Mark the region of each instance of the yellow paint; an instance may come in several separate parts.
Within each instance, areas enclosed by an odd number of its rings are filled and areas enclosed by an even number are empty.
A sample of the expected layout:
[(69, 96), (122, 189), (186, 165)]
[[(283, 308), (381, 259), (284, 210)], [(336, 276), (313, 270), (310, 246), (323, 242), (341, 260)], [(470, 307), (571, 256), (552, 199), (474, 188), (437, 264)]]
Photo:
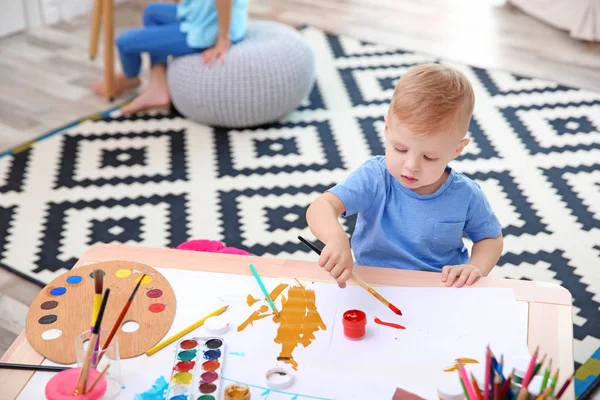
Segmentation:
[(590, 376), (594, 377), (600, 375), (600, 359), (590, 358), (579, 368), (578, 367), (575, 377), (580, 380), (587, 380)]
[(252, 295), (248, 294), (246, 303), (247, 301), (248, 306), (251, 306), (255, 304), (255, 303), (260, 301), (260, 299), (255, 299)]
[(224, 395), (226, 400), (246, 400), (250, 399), (250, 393), (249, 389), (246, 385), (232, 384), (225, 389)]
[[(117, 278), (125, 278), (131, 275), (131, 271), (127, 269), (118, 269), (115, 274)], [(136, 282), (137, 284), (137, 281)]]
[(455, 363), (452, 367), (445, 369), (444, 368), (444, 372), (453, 372), (458, 370), (459, 368), (459, 363), (466, 364), (476, 364), (480, 363), (477, 360), (469, 358), (456, 358)]
[[(282, 296), (281, 301), (282, 306), (278, 316), (274, 315), (273, 320), (279, 327), (274, 342), (282, 346), (278, 359), (292, 365), (293, 369), (297, 369), (298, 365), (294, 359), (292, 354), (295, 348), (300, 344), (306, 347), (311, 344), (315, 337), (314, 333), (320, 329), (326, 330), (326, 327), (316, 308), (316, 300), (314, 291), (307, 289), (298, 282), (298, 286), (290, 286), (287, 293), (288, 299)], [(268, 313), (269, 309), (265, 304), (259, 310), (255, 311), (237, 328), (238, 332), (244, 329), (253, 322), (274, 314)], [(288, 285), (280, 284), (270, 294), (273, 300), (279, 296)]]
[[(152, 278), (148, 275), (146, 275), (142, 281), (142, 284), (147, 284), (151, 282), (152, 280)], [(136, 277), (136, 283), (138, 283), (141, 277), (140, 275), (137, 279)]]
[(186, 372), (178, 372), (172, 377), (171, 381), (175, 384), (190, 384), (192, 381), (192, 373)]

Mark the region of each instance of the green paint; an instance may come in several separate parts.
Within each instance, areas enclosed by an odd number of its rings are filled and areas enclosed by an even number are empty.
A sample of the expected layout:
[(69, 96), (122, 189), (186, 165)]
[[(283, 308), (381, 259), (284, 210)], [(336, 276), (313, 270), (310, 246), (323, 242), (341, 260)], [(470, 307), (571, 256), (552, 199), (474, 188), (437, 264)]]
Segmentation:
[(196, 400), (215, 400), (215, 397), (211, 395), (203, 395), (197, 398), (199, 399)]
[(193, 360), (196, 356), (197, 352), (197, 350), (185, 350), (187, 351), (183, 351), (178, 354), (178, 359), (184, 361), (189, 361)]

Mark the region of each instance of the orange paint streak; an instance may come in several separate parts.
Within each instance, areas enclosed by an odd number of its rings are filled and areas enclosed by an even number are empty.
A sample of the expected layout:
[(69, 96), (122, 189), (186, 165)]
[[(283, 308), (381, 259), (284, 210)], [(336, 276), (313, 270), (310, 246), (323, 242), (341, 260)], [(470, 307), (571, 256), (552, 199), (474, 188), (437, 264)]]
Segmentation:
[(292, 354), (295, 348), (301, 343), (306, 348), (315, 338), (314, 333), (320, 329), (326, 330), (326, 327), (316, 308), (316, 300), (314, 290), (309, 290), (300, 285), (288, 288), (288, 300), (282, 299), (282, 305), (280, 313), (280, 325), (275, 338), (274, 342), (283, 345), (278, 359), (290, 364), (296, 370), (298, 365), (293, 358)]
[(280, 294), (281, 294), (283, 290), (289, 286), (286, 284), (280, 284), (272, 290), (269, 296), (273, 302), (274, 301), (275, 301)]
[(403, 326), (398, 324), (387, 322), (382, 321), (378, 318), (376, 317), (374, 320), (375, 323), (378, 324), (390, 327), (397, 329), (407, 329)]
[(479, 363), (477, 360), (469, 358), (456, 358), (455, 363), (452, 367), (445, 369), (444, 368), (444, 372), (453, 372), (458, 370), (459, 368), (458, 364), (460, 363), (465, 364), (469, 364), (469, 363), (473, 364), (477, 364)]
[[(253, 312), (237, 329), (240, 332), (253, 322), (271, 315), (273, 315), (273, 322), (280, 324), (274, 341), (282, 346), (278, 359), (292, 365), (295, 370), (298, 365), (292, 355), (295, 348), (300, 344), (306, 347), (311, 344), (315, 337), (315, 332), (321, 329), (326, 331), (326, 327), (322, 319), (317, 310), (315, 294), (313, 290), (307, 290), (299, 281), (297, 286), (290, 286), (288, 290), (288, 299), (281, 295), (281, 308), (278, 316), (273, 314), (268, 312), (269, 308), (264, 304), (259, 310)], [(279, 284), (270, 294), (272, 301), (279, 297), (288, 284)]]
[(259, 299), (255, 299), (252, 295), (248, 294), (246, 302), (247, 302), (248, 306), (251, 306), (257, 302), (261, 300)]
[(266, 305), (262, 305), (259, 310), (253, 312), (242, 324), (238, 326), (237, 331), (239, 332), (246, 328), (249, 325), (256, 321), (266, 317), (270, 315), (271, 314), (266, 313), (269, 309)]

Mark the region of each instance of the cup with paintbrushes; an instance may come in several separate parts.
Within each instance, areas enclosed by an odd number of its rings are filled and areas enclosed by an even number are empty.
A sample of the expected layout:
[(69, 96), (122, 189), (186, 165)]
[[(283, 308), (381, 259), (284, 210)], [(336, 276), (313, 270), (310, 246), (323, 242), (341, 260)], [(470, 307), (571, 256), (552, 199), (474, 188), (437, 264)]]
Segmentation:
[(85, 355), (81, 366), (62, 371), (54, 376), (48, 383), (45, 388), (45, 395), (48, 400), (94, 400), (102, 398), (106, 392), (107, 388), (107, 380), (105, 376), (107, 369), (100, 371), (92, 367), (92, 359), (100, 331), (101, 322), (103, 317), (109, 295), (110, 289), (106, 289), (102, 301), (95, 323), (87, 344)]

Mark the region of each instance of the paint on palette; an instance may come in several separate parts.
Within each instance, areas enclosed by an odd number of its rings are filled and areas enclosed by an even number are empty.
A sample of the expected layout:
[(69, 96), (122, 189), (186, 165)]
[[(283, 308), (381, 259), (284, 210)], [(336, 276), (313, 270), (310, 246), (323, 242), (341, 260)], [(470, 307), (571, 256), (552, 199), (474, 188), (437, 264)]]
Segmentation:
[(150, 298), (157, 298), (161, 297), (163, 293), (162, 290), (158, 289), (151, 289), (146, 292), (146, 296)]
[[(106, 275), (105, 271), (101, 270), (100, 269), (100, 274), (104, 277)], [(90, 278), (94, 279), (94, 272), (91, 272), (89, 275)]]
[(455, 359), (455, 362), (453, 366), (443, 370), (445, 371), (443, 372), (453, 372), (458, 370), (459, 368), (459, 363), (466, 364), (477, 364), (480, 362), (474, 359), (470, 358), (463, 357), (465, 358), (459, 358)]
[(65, 287), (56, 287), (52, 289), (51, 288), (50, 295), (53, 296), (61, 296), (65, 294), (67, 290), (66, 289)]
[(58, 302), (56, 301), (44, 301), (40, 306), (41, 309), (45, 310), (49, 310), (57, 307), (58, 306)]
[(127, 269), (120, 269), (115, 272), (115, 276), (118, 278), (124, 278), (128, 277), (132, 274), (131, 270)]
[(45, 325), (47, 324), (51, 324), (57, 321), (58, 317), (57, 315), (51, 314), (50, 315), (46, 315), (42, 317), (38, 320), (38, 323)]
[(74, 285), (79, 283), (82, 281), (82, 277), (78, 275), (72, 275), (74, 276), (69, 276), (66, 280), (66, 282), (72, 285)]
[(165, 310), (166, 306), (164, 304), (160, 303), (154, 303), (149, 306), (149, 311), (153, 312), (154, 313), (159, 313)]
[[(301, 343), (305, 348), (315, 340), (315, 333), (319, 330), (326, 330), (326, 326), (317, 310), (315, 292), (304, 287), (297, 279), (297, 286), (289, 286), (285, 284), (278, 285), (269, 295), (274, 302), (281, 294), (281, 306), (278, 317), (273, 314), (266, 305), (262, 305), (259, 310), (253, 312), (238, 328), (238, 332), (243, 330), (255, 321), (273, 315), (273, 322), (279, 325), (274, 342), (281, 345), (281, 351), (276, 360), (291, 364), (295, 370), (298, 366), (292, 355), (296, 347)], [(281, 293), (288, 287), (287, 300)]]
[(397, 329), (402, 329), (402, 330), (406, 329), (405, 327), (399, 324), (388, 322), (383, 321), (376, 317), (375, 316), (374, 322), (377, 324), (390, 327)]
[[(205, 399), (214, 399), (219, 390), (221, 383), (222, 357), (224, 349), (224, 341), (220, 338), (213, 337), (205, 338), (195, 337), (179, 341), (177, 345), (175, 362), (173, 367), (166, 398), (170, 400), (176, 399), (180, 396), (188, 400)], [(201, 363), (199, 367), (195, 366)]]

